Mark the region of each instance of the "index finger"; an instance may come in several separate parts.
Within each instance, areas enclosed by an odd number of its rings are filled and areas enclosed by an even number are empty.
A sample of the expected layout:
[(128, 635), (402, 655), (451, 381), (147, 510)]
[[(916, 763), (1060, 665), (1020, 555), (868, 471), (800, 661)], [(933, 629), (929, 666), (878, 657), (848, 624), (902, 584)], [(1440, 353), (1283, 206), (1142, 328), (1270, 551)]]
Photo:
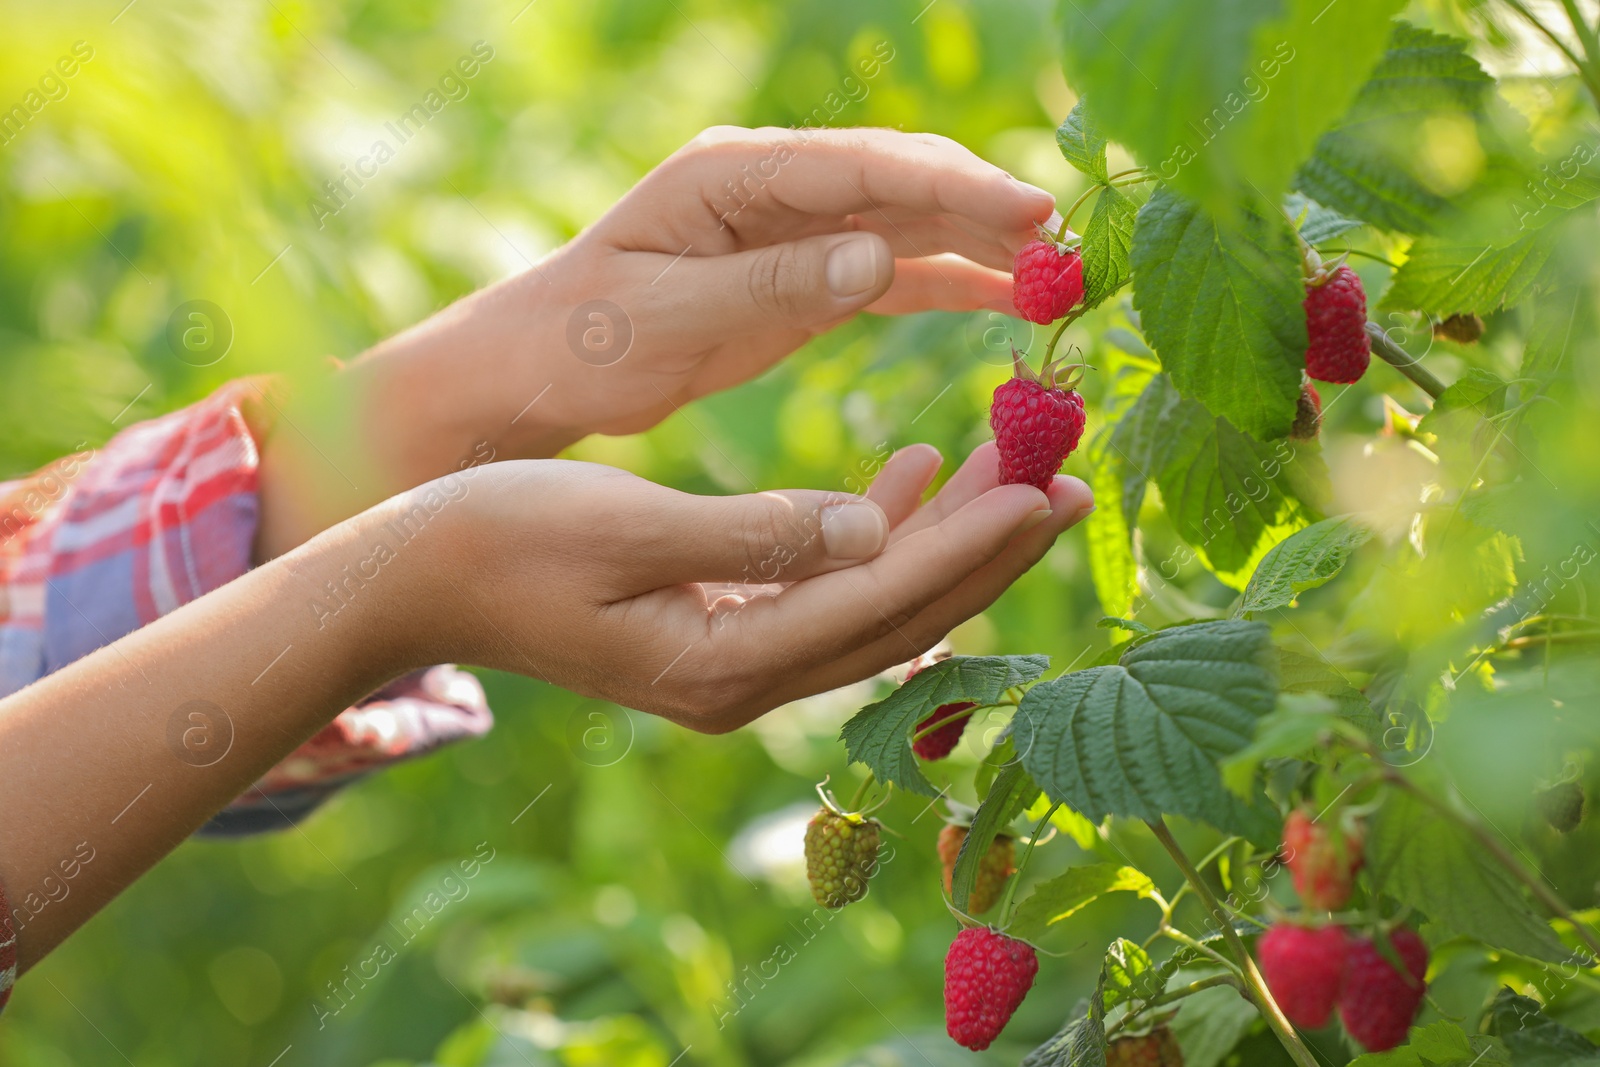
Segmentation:
[(1026, 231), (1051, 216), (1055, 198), (1045, 190), (1023, 183), (949, 138), (877, 128), (811, 129), (718, 127), (701, 134), (685, 152), (680, 167), (699, 184), (709, 209), (718, 196), (727, 196), (730, 179), (744, 191), (739, 206), (761, 213), (778, 208), (809, 215), (842, 216), (902, 208), (929, 215), (949, 215), (964, 218), (999, 235)]

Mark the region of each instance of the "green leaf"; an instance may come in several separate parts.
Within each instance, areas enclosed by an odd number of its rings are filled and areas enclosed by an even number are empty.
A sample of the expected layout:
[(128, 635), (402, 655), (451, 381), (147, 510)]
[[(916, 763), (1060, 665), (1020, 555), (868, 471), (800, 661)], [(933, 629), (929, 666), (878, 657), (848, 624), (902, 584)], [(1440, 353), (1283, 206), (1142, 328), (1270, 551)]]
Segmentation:
[(1412, 1028), (1406, 1045), (1385, 1052), (1364, 1054), (1351, 1061), (1349, 1067), (1509, 1067), (1511, 1062), (1502, 1043), (1495, 1038), (1479, 1034), (1467, 1035), (1458, 1024), (1440, 1020), (1427, 1026)]
[(1259, 438), (1285, 437), (1295, 416), (1307, 343), (1300, 255), (1294, 235), (1282, 215), (1244, 217), (1239, 226), (1225, 230), (1197, 206), (1162, 188), (1140, 209), (1131, 258), (1135, 280), (1134, 305), (1140, 313), (1143, 330), (1179, 392)]
[(1030, 1052), (1021, 1062), (1020, 1067), (1106, 1067), (1106, 1041), (1099, 992), (1090, 999), (1086, 1015), (1070, 1020), (1050, 1039)]
[(1467, 934), (1490, 945), (1537, 959), (1556, 962), (1568, 960), (1572, 954), (1525, 900), (1521, 886), (1459, 826), (1444, 819), (1410, 793), (1392, 790), (1371, 824), (1365, 846), (1367, 867), (1377, 888), (1460, 933)]
[(1313, 523), (1278, 543), (1264, 556), (1247, 585), (1238, 609), (1239, 614), (1268, 610), (1293, 604), (1301, 592), (1324, 585), (1342, 570), (1352, 552), (1370, 539), (1371, 530), (1351, 516), (1340, 516)]
[(1277, 442), (1267, 445), (1237, 430), (1231, 422), (1214, 416), (1190, 399), (1166, 410), (1159, 464), (1155, 477), (1174, 527), (1221, 583), (1242, 590), (1267, 549), (1317, 517), (1305, 499), (1309, 494), (1309, 464), (1318, 456), (1303, 443)]
[(1347, 217), (1299, 193), (1291, 193), (1284, 199), (1284, 211), (1290, 218), (1298, 220), (1298, 230), (1302, 239), (1312, 245), (1319, 245), (1363, 226), (1363, 221)]
[(1288, 695), (1319, 695), (1334, 701), (1342, 718), (1362, 731), (1370, 738), (1377, 732), (1378, 720), (1367, 697), (1352, 685), (1329, 663), (1319, 657), (1305, 655), (1288, 649), (1279, 649), (1279, 676), (1281, 693)]
[(1130, 253), (1138, 208), (1134, 201), (1114, 187), (1106, 186), (1097, 196), (1090, 221), (1082, 236), (1080, 247), (1083, 265), (1085, 311), (1097, 307), (1125, 284), (1131, 276)]
[(1008, 928), (1010, 935), (1027, 941), (1038, 941), (1054, 924), (1064, 920), (1105, 895), (1116, 892), (1130, 892), (1147, 899), (1156, 889), (1149, 877), (1134, 868), (1113, 863), (1101, 863), (1067, 869), (1063, 874), (1037, 885), (1026, 899), (1019, 903)]
[(1477, 120), (1483, 113), (1494, 82), (1467, 52), (1467, 42), (1401, 23), (1394, 27), (1387, 49), (1348, 111), (1318, 142), (1315, 151), (1296, 175), (1295, 186), (1325, 206), (1385, 229), (1419, 234), (1433, 230), (1448, 209), (1448, 201), (1431, 187), (1422, 169), (1427, 157), (1416, 149), (1417, 131), (1431, 118)]
[(1216, 764), (1251, 743), (1258, 720), (1272, 710), (1277, 697), (1276, 656), (1266, 624), (1225, 620), (1163, 630), (1132, 645), (1115, 665), (1094, 667), (1037, 685), (1024, 698), (1010, 726), (1025, 767), (1051, 799), (1067, 804), (1095, 822), (1114, 814), (1149, 820), (1165, 815), (1185, 815), (1253, 838), (1271, 835), (1276, 818), (1242, 803), (1224, 787)]
[(863, 763), (884, 783), (891, 782), (908, 791), (931, 797), (938, 793), (919, 768), (909, 743), (916, 724), (942, 705), (970, 701), (981, 706), (995, 704), (1006, 689), (1039, 679), (1050, 664), (1047, 656), (1034, 655), (997, 657), (955, 657), (922, 670), (886, 698), (864, 708), (844, 724), (841, 733), (850, 761)]
[[(1182, 1049), (1185, 1067), (1219, 1067), (1260, 1018), (1257, 1008), (1236, 991), (1226, 986), (1202, 991), (1184, 999), (1170, 1026)], [(1197, 979), (1215, 971), (1191, 971), (1187, 969), (1178, 973), (1174, 980), (1175, 984)]]
[(1467, 430), (1480, 419), (1499, 413), (1504, 407), (1504, 393), (1509, 384), (1494, 373), (1478, 368), (1468, 368), (1461, 378), (1450, 385), (1418, 423), (1418, 430), (1437, 434), (1448, 424), (1447, 420), (1454, 414), (1465, 412), (1470, 416)]
[(1156, 964), (1145, 949), (1130, 940), (1119, 938), (1108, 947), (1102, 966), (1100, 989), (1104, 1010), (1110, 1011), (1121, 1004), (1136, 1000), (1148, 1000), (1158, 995), (1164, 990), (1171, 968)]
[[(1120, 503), (1124, 527), (1130, 530), (1136, 527), (1148, 482), (1156, 476), (1168, 438), (1162, 431), (1173, 411), (1182, 401), (1166, 375), (1146, 376), (1144, 388), (1124, 414), (1116, 418), (1105, 446), (1113, 470), (1119, 475), (1120, 485), (1115, 499)], [(1100, 505), (1109, 504), (1097, 492), (1096, 499)]]
[(1361, 736), (1332, 707), (1331, 702), (1319, 697), (1296, 696), (1283, 698), (1276, 712), (1262, 720), (1255, 739), (1246, 747), (1223, 762), (1221, 769), (1226, 786), (1242, 798), (1248, 799), (1252, 793), (1257, 772), (1263, 762), (1269, 759), (1303, 756), (1314, 750), (1324, 736), (1345, 732)]
[(1592, 321), (1593, 312), (1588, 303), (1587, 294), (1576, 289), (1566, 288), (1540, 294), (1526, 309), (1526, 343), (1522, 356), (1521, 374), (1543, 384), (1571, 369), (1573, 347), (1583, 337), (1592, 337), (1596, 334)]
[(1037, 796), (1037, 787), (1026, 774), (1020, 763), (1012, 762), (1000, 771), (976, 812), (957, 858), (952, 877), (952, 902), (960, 911), (966, 911), (981, 860), (998, 834), (1015, 817), (1018, 798)]
[(1401, 6), (1399, 0), (1371, 0), (1339, 6), (1320, 0), (1224, 0), (1206, 5), (1186, 0), (1064, 0), (1060, 7), (1066, 80), (1094, 100), (1096, 118), (1105, 132), (1179, 189), (1217, 210), (1241, 194), (1275, 197), (1310, 152), (1319, 133), (1348, 106), (1383, 49), (1387, 18)]
[(1069, 164), (1100, 184), (1108, 181), (1107, 153), (1107, 138), (1097, 127), (1087, 109), (1085, 100), (1080, 98), (1056, 132), (1056, 140), (1062, 154)]
[[(1132, 551), (1132, 533), (1148, 475), (1147, 471), (1130, 472), (1128, 456), (1116, 445), (1116, 436), (1127, 422), (1125, 415), (1135, 404), (1153, 376), (1153, 365), (1141, 360), (1124, 360), (1114, 377), (1110, 393), (1104, 402), (1105, 424), (1091, 438), (1084, 454), (1089, 466), (1089, 482), (1098, 506), (1085, 522), (1091, 576), (1102, 608), (1108, 615), (1129, 616), (1138, 593), (1138, 567)], [(1125, 491), (1137, 494), (1130, 519), (1126, 506)]]
[(1531, 295), (1557, 245), (1559, 229), (1544, 228), (1523, 232), (1503, 246), (1450, 236), (1422, 236), (1414, 242), (1381, 301), (1386, 310), (1420, 310), (1439, 316), (1470, 313), (1487, 314), (1519, 303)]
[(1582, 1034), (1548, 1018), (1537, 1000), (1517, 994), (1508, 988), (1501, 988), (1491, 1005), (1488, 1015), (1490, 1032), (1500, 1038), (1509, 1054), (1510, 1061), (1520, 1067), (1592, 1067), (1600, 1062), (1600, 1048)]

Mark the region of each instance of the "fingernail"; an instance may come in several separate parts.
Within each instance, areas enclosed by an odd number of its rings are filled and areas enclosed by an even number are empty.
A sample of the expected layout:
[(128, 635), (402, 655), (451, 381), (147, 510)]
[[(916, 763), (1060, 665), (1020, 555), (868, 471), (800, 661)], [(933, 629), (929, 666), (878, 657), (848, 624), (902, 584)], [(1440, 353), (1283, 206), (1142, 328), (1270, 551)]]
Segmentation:
[(1030, 530), (1038, 525), (1051, 515), (1051, 510), (1048, 506), (1031, 512), (1017, 528), (1018, 533)]
[(863, 560), (876, 555), (883, 547), (888, 534), (887, 523), (881, 511), (872, 505), (861, 503), (848, 503), (824, 508), (821, 513), (822, 534), (827, 557), (836, 560)]
[(877, 279), (878, 241), (869, 235), (861, 235), (842, 242), (828, 252), (825, 269), (827, 285), (834, 296), (842, 298), (855, 296), (872, 288)]
[(1096, 510), (1096, 504), (1089, 504), (1080, 508), (1074, 515), (1071, 521), (1072, 526), (1078, 523), (1085, 519)]

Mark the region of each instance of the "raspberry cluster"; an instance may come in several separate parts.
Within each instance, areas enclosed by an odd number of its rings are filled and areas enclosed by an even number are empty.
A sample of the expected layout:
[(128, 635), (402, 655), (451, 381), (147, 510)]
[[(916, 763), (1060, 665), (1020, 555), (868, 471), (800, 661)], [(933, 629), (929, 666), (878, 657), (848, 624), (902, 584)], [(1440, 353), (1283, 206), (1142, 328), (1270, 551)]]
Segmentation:
[[(1343, 925), (1281, 922), (1269, 929), (1258, 941), (1257, 956), (1264, 979), (1287, 1019), (1300, 1028), (1315, 1029), (1328, 1025), (1335, 1008), (1346, 1031), (1368, 1051), (1379, 1052), (1403, 1043), (1425, 995), (1428, 951), (1420, 936), (1408, 929), (1394, 929), (1385, 936), (1353, 938)], [(1343, 908), (1351, 897), (1355, 876), (1362, 864), (1362, 841), (1359, 827), (1343, 833), (1299, 808), (1286, 819), (1283, 848), (1297, 894), (1309, 909), (1324, 912)], [(1391, 964), (1391, 956), (1403, 962), (1403, 971)]]

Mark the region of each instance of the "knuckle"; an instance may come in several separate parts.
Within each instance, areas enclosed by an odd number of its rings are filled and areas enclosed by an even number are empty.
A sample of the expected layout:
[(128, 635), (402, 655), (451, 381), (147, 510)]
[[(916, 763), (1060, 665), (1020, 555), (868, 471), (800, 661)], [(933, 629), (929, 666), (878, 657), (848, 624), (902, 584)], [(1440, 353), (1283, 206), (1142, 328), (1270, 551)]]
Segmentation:
[(745, 523), (743, 537), (746, 560), (744, 573), (754, 582), (770, 582), (776, 579), (781, 567), (787, 533), (786, 523), (778, 508), (764, 501), (761, 506), (750, 509)]
[(692, 138), (685, 146), (687, 150), (698, 150), (720, 146), (741, 141), (749, 137), (752, 131), (747, 128), (730, 124), (720, 124), (708, 127)]
[(779, 316), (790, 316), (801, 312), (806, 270), (798, 250), (791, 244), (786, 243), (768, 247), (756, 260), (752, 267), (749, 281), (751, 302), (761, 311)]

